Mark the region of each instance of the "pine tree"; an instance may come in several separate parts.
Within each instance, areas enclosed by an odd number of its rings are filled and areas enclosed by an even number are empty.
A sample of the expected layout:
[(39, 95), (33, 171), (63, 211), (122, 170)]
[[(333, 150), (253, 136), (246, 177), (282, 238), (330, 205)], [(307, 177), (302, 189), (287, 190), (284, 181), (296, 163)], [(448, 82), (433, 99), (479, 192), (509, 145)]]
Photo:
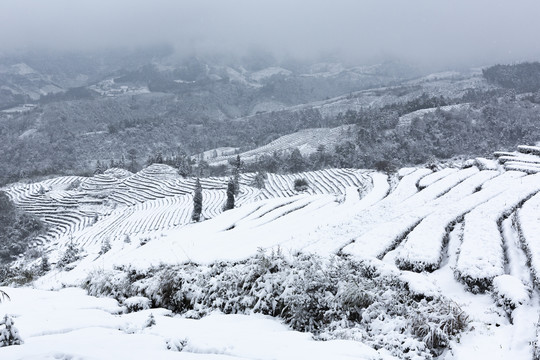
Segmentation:
[(192, 168), (190, 160), (187, 156), (183, 155), (181, 155), (178, 160), (177, 164), (179, 176), (180, 175), (184, 177), (190, 176), (192, 173)]
[(104, 167), (100, 160), (98, 160), (96, 164), (96, 169), (95, 167), (94, 175), (101, 174), (104, 172)]
[(129, 171), (134, 173), (137, 172), (138, 166), (136, 159), (137, 159), (137, 150), (132, 148), (128, 152), (128, 156), (130, 163), (128, 169)]
[(235, 197), (234, 193), (235, 187), (233, 179), (230, 179), (227, 185), (227, 200), (223, 208), (223, 212), (234, 208)]
[(199, 178), (197, 178), (195, 188), (193, 199), (194, 208), (193, 211), (192, 216), (192, 220), (196, 222), (200, 221), (200, 218), (202, 210), (202, 201), (203, 203), (202, 188)]
[(244, 164), (240, 157), (240, 155), (237, 155), (236, 159), (230, 162), (233, 168), (232, 169), (233, 178), (234, 184), (234, 195), (238, 195), (238, 194), (240, 190), (239, 178), (244, 166)]
[(126, 156), (122, 155), (120, 160), (118, 164), (118, 167), (121, 168), (126, 169), (126, 164), (125, 157)]
[(162, 153), (163, 152), (159, 151), (156, 156), (154, 160), (154, 163), (161, 164), (164, 162)]
[[(23, 342), (20, 336), (17, 327), (13, 326), (14, 322), (10, 316), (6, 315), (0, 322), (0, 347), (3, 347), (13, 345), (19, 345), (23, 343)], [(3, 328), (1, 327), (3, 324)]]

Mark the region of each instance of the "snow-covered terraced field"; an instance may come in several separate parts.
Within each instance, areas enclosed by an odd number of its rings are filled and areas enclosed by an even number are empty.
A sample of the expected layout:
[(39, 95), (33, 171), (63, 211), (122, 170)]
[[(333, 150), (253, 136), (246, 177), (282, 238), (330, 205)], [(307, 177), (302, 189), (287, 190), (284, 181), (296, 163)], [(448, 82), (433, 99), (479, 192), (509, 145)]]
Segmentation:
[[(104, 173), (89, 178), (81, 177), (61, 177), (30, 184), (14, 184), (5, 188), (6, 193), (18, 207), (43, 219), (49, 226), (48, 233), (35, 241), (35, 245), (50, 243), (52, 248), (62, 248), (73, 242), (85, 247), (99, 248), (104, 241), (116, 241), (131, 236), (143, 237), (149, 234), (180, 227), (190, 223), (193, 206), (193, 191), (195, 187), (195, 178), (184, 178), (178, 175), (176, 169), (165, 165), (155, 164), (135, 174), (119, 169), (110, 169)], [(235, 200), (237, 208), (263, 199), (284, 198), (299, 195), (294, 189), (294, 179), (303, 178), (308, 181), (308, 188), (302, 193), (313, 195), (330, 195), (343, 198), (348, 188), (368, 189), (372, 187), (371, 178), (366, 171), (350, 169), (330, 169), (291, 175), (268, 174), (264, 189), (251, 187), (255, 174), (243, 174), (240, 178), (240, 191)], [(200, 180), (203, 190), (203, 219), (210, 219), (219, 215), (226, 200), (226, 187), (228, 178), (204, 178)]]
[[(244, 161), (251, 161), (256, 160), (259, 156), (276, 152), (291, 151), (296, 147), (305, 156), (315, 152), (320, 145), (324, 145), (328, 150), (345, 138), (350, 136), (349, 130), (350, 126), (346, 125), (334, 128), (317, 128), (300, 130), (298, 132), (282, 136), (268, 144), (255, 149), (244, 152), (240, 154)], [(214, 165), (223, 164), (227, 164), (229, 160), (234, 159), (237, 155), (229, 155), (219, 156), (212, 158), (208, 158), (209, 162)]]

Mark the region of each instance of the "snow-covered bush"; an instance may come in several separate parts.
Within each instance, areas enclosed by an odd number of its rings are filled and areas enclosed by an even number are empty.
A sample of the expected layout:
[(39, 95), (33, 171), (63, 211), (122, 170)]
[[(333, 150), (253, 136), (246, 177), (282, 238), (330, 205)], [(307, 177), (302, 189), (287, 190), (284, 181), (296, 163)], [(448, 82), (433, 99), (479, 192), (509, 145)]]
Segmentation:
[(99, 254), (102, 255), (108, 252), (111, 248), (111, 244), (109, 238), (104, 239), (102, 242), (101, 248)]
[(124, 270), (116, 270), (108, 272), (101, 270), (93, 271), (90, 276), (83, 285), (91, 296), (97, 296), (104, 295), (113, 297), (120, 301), (133, 296), (132, 282), (129, 279), (130, 269)]
[(124, 302), (123, 302), (128, 312), (135, 312), (148, 309), (150, 308), (151, 302), (148, 298), (140, 296), (135, 296), (133, 297), (126, 298)]
[(5, 315), (3, 319), (0, 319), (0, 347), (3, 347), (13, 345), (19, 345), (23, 343), (22, 339), (19, 334), (18, 329), (13, 325), (14, 323), (13, 319), (9, 315)]
[(41, 257), (40, 267), (39, 268), (40, 274), (44, 274), (51, 270), (50, 264), (47, 255), (43, 254)]
[(217, 309), (225, 313), (249, 313), (254, 312), (280, 317), (295, 330), (312, 332), (318, 339), (359, 338), (375, 348), (385, 348), (395, 355), (415, 354), (421, 358), (427, 359), (447, 345), (449, 339), (467, 326), (467, 316), (455, 305), (442, 298), (431, 297), (418, 302), (418, 294), (410, 292), (404, 282), (394, 273), (371, 261), (360, 261), (338, 256), (324, 258), (314, 255), (298, 254), (288, 258), (278, 251), (267, 254), (261, 251), (256, 256), (241, 262), (219, 262), (208, 265), (187, 264), (171, 266), (160, 266), (141, 271), (128, 268), (90, 274), (85, 285), (91, 295), (113, 296), (126, 305), (132, 301), (127, 298), (135, 296), (145, 296), (153, 307), (164, 307), (192, 318), (199, 318)]
[(468, 316), (455, 302), (441, 298), (437, 303), (437, 307), (428, 303), (424, 300), (420, 301), (416, 310), (412, 319), (412, 330), (415, 335), (422, 339), (425, 344), (431, 349), (440, 349), (447, 346), (452, 336), (456, 335), (466, 327), (469, 321)]
[(187, 340), (185, 339), (168, 339), (166, 342), (167, 349), (173, 351), (177, 352), (181, 352), (187, 344)]
[(60, 259), (57, 263), (57, 267), (67, 270), (72, 270), (66, 265), (68, 265), (80, 259), (81, 255), (80, 256), (81, 251), (74, 243), (70, 241), (64, 253)]
[(147, 318), (145, 322), (144, 327), (150, 327), (157, 324), (156, 323), (155, 318), (151, 312), (148, 318)]
[(308, 181), (304, 178), (299, 178), (294, 180), (294, 190), (299, 192), (306, 191), (308, 188)]

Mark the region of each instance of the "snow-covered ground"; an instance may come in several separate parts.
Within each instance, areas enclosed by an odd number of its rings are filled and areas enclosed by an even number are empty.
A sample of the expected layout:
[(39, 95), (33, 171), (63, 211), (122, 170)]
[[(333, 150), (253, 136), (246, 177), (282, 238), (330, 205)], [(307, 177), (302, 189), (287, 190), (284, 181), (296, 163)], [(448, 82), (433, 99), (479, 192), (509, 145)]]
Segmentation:
[[(84, 289), (68, 288), (57, 291), (47, 291), (24, 288), (0, 288), (10, 293), (11, 300), (0, 303), (0, 313), (11, 314), (25, 344), (0, 348), (0, 358), (4, 360), (29, 359), (40, 360), (51, 359), (202, 359), (228, 360), (243, 359), (341, 359), (345, 360), (360, 359), (395, 359), (384, 352), (379, 352), (357, 341), (350, 340), (314, 341), (310, 334), (293, 331), (272, 317), (260, 315), (226, 315), (214, 313), (199, 320), (189, 319), (173, 315), (169, 310), (157, 308), (126, 314), (116, 300), (86, 296)], [(155, 325), (149, 325), (150, 314), (154, 319)]]

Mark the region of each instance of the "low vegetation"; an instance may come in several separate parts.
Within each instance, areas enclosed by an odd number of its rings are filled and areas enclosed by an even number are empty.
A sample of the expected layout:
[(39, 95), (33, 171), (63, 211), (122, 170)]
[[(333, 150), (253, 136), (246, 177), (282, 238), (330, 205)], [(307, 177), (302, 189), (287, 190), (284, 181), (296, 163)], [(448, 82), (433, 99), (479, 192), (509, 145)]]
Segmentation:
[(449, 340), (468, 327), (468, 318), (456, 304), (442, 297), (418, 299), (418, 295), (409, 292), (406, 285), (391, 271), (380, 269), (371, 264), (335, 256), (323, 258), (313, 255), (298, 254), (288, 259), (278, 251), (268, 254), (261, 251), (254, 257), (239, 263), (219, 262), (207, 266), (191, 264), (154, 267), (143, 271), (132, 268), (118, 268), (110, 273), (100, 270), (90, 273), (84, 285), (90, 295), (101, 296), (111, 296), (122, 302), (133, 303), (133, 297), (144, 297), (150, 300), (152, 307), (165, 307), (188, 317), (199, 318), (217, 309), (227, 314), (255, 312), (280, 317), (295, 330), (312, 332), (319, 339), (354, 338), (361, 337), (367, 344), (376, 348), (385, 348), (398, 357), (415, 354), (427, 359), (437, 354), (448, 345)]

